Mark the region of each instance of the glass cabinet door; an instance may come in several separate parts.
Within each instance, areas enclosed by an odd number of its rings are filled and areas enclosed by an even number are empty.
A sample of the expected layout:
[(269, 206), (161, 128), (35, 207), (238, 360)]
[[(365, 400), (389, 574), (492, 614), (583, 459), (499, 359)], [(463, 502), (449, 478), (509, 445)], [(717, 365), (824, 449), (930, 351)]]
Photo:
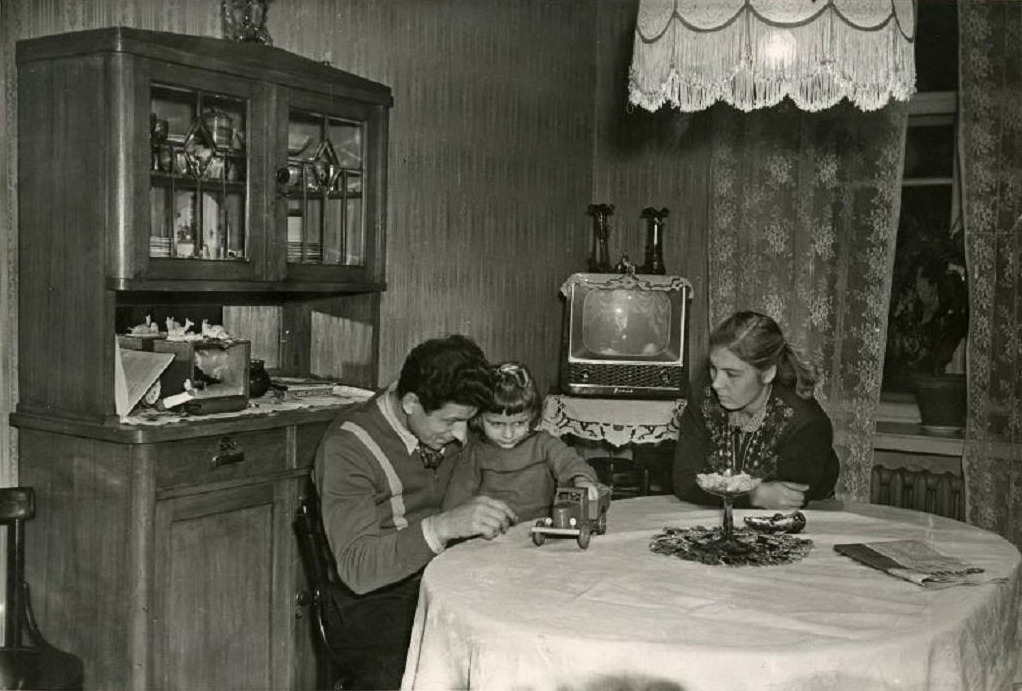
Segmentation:
[(248, 232), (246, 226), (248, 163), (247, 133), (248, 103), (243, 99), (200, 89), (190, 89), (168, 84), (152, 83), (150, 90), (150, 215), (149, 257), (154, 259), (201, 260), (224, 262), (244, 261), (249, 257)]
[(287, 167), (277, 170), (277, 182), (287, 204), (286, 248), (288, 265), (316, 265), (360, 267), (366, 262), (366, 215), (364, 206), (366, 125), (362, 121), (314, 111), (291, 108), (288, 117), (287, 140)]

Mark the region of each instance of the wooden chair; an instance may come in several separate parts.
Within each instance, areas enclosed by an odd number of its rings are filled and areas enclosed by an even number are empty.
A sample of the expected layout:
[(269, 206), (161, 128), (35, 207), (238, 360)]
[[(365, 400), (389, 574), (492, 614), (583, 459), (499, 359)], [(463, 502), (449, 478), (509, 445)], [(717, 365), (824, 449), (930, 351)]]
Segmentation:
[(40, 633), (31, 608), (29, 587), (24, 578), (25, 550), (25, 521), (34, 517), (34, 490), (30, 487), (0, 488), (0, 523), (7, 527), (7, 559), (5, 633), (4, 645), (0, 650), (0, 689), (80, 689), (83, 681), (83, 663), (77, 656), (60, 650), (50, 645)]
[(311, 606), (318, 641), (330, 664), (323, 670), (324, 674), (333, 677), (330, 681), (333, 689), (343, 689), (348, 667), (338, 652), (341, 642), (339, 634), (341, 619), (336, 597), (344, 588), (339, 579), (334, 558), (322, 526), (318, 498), (314, 489), (309, 489), (301, 499), (294, 518), (293, 526), (309, 588), (309, 596), (305, 599)]
[(649, 470), (646, 466), (628, 458), (607, 456), (603, 457), (594, 457), (586, 459), (596, 472), (599, 482), (611, 488), (613, 499), (622, 499), (648, 495), (650, 491), (650, 475)]

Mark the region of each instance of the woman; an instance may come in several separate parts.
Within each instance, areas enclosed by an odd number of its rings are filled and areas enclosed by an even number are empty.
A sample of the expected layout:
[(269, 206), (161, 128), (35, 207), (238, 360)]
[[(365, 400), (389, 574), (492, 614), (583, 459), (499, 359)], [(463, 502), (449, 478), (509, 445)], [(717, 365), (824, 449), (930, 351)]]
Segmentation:
[(832, 446), (833, 436), (832, 423), (813, 396), (816, 373), (790, 348), (776, 321), (765, 315), (745, 310), (729, 317), (710, 334), (709, 385), (696, 390), (682, 415), (674, 468), (674, 491), (680, 499), (702, 504), (719, 504), (720, 499), (701, 490), (696, 483), (696, 474), (731, 469), (734, 473), (745, 472), (764, 480), (751, 494), (736, 501), (736, 505), (785, 510), (799, 508), (809, 500), (832, 496), (840, 467)]

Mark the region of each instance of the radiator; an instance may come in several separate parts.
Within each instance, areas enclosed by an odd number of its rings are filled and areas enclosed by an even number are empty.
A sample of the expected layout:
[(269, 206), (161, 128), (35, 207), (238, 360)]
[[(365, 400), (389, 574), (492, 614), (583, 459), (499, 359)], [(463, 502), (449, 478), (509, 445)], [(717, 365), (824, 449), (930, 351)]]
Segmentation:
[(871, 503), (887, 505), (923, 511), (964, 521), (965, 515), (965, 501), (963, 479), (951, 472), (937, 473), (925, 470), (891, 469), (875, 465), (872, 469), (870, 499)]

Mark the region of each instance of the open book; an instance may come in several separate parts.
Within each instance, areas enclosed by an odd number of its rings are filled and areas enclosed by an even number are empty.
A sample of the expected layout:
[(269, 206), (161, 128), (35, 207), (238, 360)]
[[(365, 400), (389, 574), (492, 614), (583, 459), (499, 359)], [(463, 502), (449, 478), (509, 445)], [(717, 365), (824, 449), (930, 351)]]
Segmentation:
[(985, 576), (982, 569), (940, 553), (926, 542), (915, 540), (895, 540), (879, 542), (842, 544), (834, 544), (835, 551), (881, 571), (928, 588), (937, 588), (963, 584), (971, 585), (1004, 581), (1006, 579)]

